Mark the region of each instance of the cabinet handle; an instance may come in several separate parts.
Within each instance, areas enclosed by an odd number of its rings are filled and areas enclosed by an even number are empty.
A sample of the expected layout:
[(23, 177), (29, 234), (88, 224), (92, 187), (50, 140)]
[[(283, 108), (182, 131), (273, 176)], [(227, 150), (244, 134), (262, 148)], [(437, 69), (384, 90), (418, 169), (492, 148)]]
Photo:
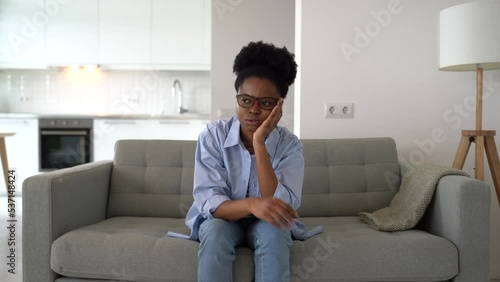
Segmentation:
[(41, 135), (62, 135), (87, 136), (87, 131), (83, 130), (72, 131), (70, 130), (42, 130), (41, 133)]

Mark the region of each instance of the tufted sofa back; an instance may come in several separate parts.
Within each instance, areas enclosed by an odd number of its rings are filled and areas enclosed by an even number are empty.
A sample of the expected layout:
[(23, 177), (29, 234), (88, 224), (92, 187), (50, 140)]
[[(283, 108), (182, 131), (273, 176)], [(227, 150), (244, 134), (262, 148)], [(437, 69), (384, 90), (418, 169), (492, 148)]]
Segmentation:
[(193, 201), (192, 193), (193, 189), (194, 160), (196, 141), (160, 140), (119, 140), (115, 145), (115, 151), (114, 164), (111, 177), (107, 217), (120, 216), (171, 217), (175, 218), (184, 217)]
[(298, 211), (301, 217), (316, 216), (353, 216), (362, 211), (373, 211), (383, 207), (388, 206), (400, 186), (400, 170), (397, 158), (396, 144), (392, 138), (358, 138), (356, 139), (303, 139), (303, 153), (305, 162), (303, 190), (301, 207)]
[[(305, 166), (302, 203), (299, 213), (301, 217), (314, 216), (341, 216), (355, 215), (361, 211), (372, 211), (388, 205), (399, 187), (400, 174), (395, 143), (391, 138), (361, 138), (357, 139), (303, 139)], [(108, 217), (121, 216), (184, 217), (193, 201), (192, 194), (196, 141), (150, 140), (119, 140), (115, 146), (115, 157), (110, 186), (108, 209)]]

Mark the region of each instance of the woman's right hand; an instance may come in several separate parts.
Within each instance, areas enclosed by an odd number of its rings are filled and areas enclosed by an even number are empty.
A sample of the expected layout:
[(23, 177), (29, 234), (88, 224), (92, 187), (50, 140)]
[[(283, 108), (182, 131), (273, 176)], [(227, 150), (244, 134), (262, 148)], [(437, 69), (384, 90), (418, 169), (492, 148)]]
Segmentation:
[(287, 204), (281, 200), (277, 198), (251, 198), (252, 200), (250, 207), (250, 212), (256, 217), (271, 224), (277, 228), (282, 229), (290, 226), (294, 222), (294, 218), (298, 218), (298, 213), (291, 207)]

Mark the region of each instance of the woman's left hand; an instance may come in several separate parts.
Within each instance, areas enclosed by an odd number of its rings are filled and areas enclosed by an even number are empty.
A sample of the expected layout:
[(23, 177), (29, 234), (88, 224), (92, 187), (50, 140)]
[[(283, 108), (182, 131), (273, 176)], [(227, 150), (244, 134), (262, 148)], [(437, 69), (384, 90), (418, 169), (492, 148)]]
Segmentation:
[(283, 98), (280, 98), (277, 104), (273, 109), (271, 113), (266, 119), (253, 134), (253, 141), (256, 142), (265, 142), (265, 141), (268, 136), (276, 127), (282, 116), (282, 112)]

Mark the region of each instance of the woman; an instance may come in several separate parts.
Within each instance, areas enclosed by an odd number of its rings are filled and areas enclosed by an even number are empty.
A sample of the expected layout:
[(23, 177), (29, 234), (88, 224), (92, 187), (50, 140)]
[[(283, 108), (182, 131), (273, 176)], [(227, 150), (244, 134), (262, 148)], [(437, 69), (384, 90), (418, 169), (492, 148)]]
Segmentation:
[(254, 249), (255, 271), (255, 281), (288, 281), (290, 275), (289, 248), (292, 243), (292, 234), (297, 230), (294, 218), (298, 217), (296, 210), (300, 207), (303, 178), (304, 164), (301, 141), (284, 127), (277, 126), (282, 114), (283, 101), (296, 76), (297, 66), (293, 55), (285, 47), (281, 48), (260, 41), (250, 43), (241, 49), (234, 62), (233, 70), (237, 77), (235, 81), (237, 116), (225, 121), (218, 121), (208, 125), (199, 137), (195, 157), (194, 202), (187, 215), (186, 223), (191, 229), (191, 239), (200, 241), (198, 272), (198, 281), (232, 281), (232, 264), (235, 258), (235, 246), (246, 245)]

